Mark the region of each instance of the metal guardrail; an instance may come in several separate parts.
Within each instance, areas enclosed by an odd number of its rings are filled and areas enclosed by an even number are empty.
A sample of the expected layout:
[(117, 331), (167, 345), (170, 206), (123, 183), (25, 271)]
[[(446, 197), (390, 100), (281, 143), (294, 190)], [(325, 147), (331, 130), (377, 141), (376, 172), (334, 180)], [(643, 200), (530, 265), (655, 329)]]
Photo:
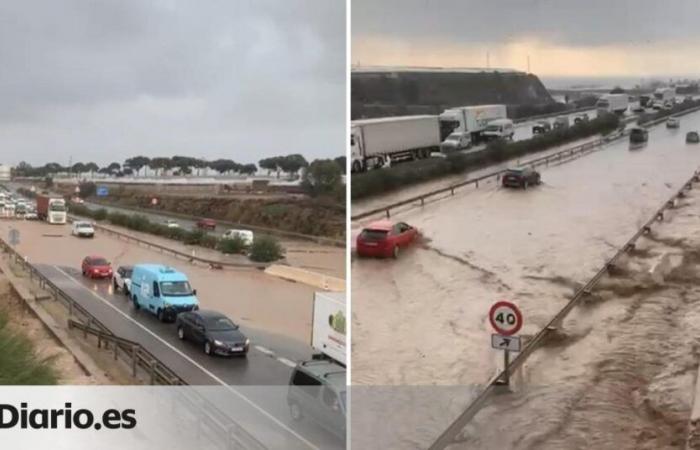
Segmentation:
[[(0, 248), (4, 253), (8, 253), (13, 261), (21, 265), (29, 274), (30, 280), (35, 281), (44, 289), (52, 293), (54, 299), (62, 302), (69, 312), (67, 323), (68, 328), (83, 331), (84, 336), (92, 335), (97, 337), (99, 348), (109, 349), (111, 343), (115, 360), (126, 355), (132, 369), (132, 376), (136, 377), (139, 367), (150, 376), (150, 384), (157, 384), (175, 386), (184, 386), (188, 384), (180, 377), (140, 344), (114, 335), (109, 329), (80, 305), (69, 295), (27, 261), (10, 245), (5, 240), (0, 238)], [(210, 402), (198, 395), (188, 396), (183, 392), (181, 397), (197, 407), (203, 423), (212, 428), (221, 436), (225, 436), (227, 449), (237, 449), (265, 450), (268, 448), (249, 433), (242, 427)], [(83, 317), (83, 321), (75, 320), (79, 315)]]
[[(458, 188), (474, 184), (478, 189), (479, 183), (494, 177), (498, 180), (507, 169), (501, 169), (442, 188), (422, 194), (351, 216), (352, 221), (361, 219), (383, 213), (389, 219), (391, 210), (403, 206), (419, 202), (422, 207), (426, 199), (449, 192), (452, 196)], [(628, 135), (630, 131), (617, 132), (597, 140), (578, 145), (522, 163), (521, 166), (529, 166), (533, 168), (543, 165), (547, 165), (551, 162), (562, 162), (566, 159), (589, 153), (596, 148)], [(643, 124), (642, 127), (650, 127), (664, 122), (670, 115)], [(684, 115), (700, 110), (699, 106), (672, 114), (676, 116)], [(635, 121), (638, 117), (634, 116), (623, 120), (627, 123)]]
[(603, 266), (584, 286), (577, 290), (572, 299), (530, 340), (517, 357), (513, 359), (507, 367), (490, 380), (486, 387), (468, 406), (452, 424), (445, 430), (429, 448), (429, 450), (441, 450), (454, 443), (454, 440), (469, 421), (475, 416), (501, 383), (510, 374), (514, 373), (551, 333), (562, 327), (563, 321), (573, 308), (577, 306), (581, 300), (590, 294), (604, 276), (614, 271), (616, 263), (622, 255), (634, 249), (637, 240), (642, 236), (650, 232), (652, 223), (663, 220), (665, 210), (675, 206), (678, 199), (685, 196), (685, 192), (691, 190), (694, 182), (700, 182), (700, 171), (696, 170), (691, 178), (652, 215), (637, 231)]
[[(109, 233), (122, 239), (136, 243), (143, 246), (161, 251), (163, 253), (182, 258), (192, 262), (199, 262), (214, 268), (230, 267), (264, 269), (271, 265), (268, 263), (240, 263), (214, 260), (200, 257), (190, 254), (162, 245), (115, 230), (96, 223), (92, 226), (102, 231)], [(78, 220), (87, 220), (78, 216), (69, 214), (68, 217), (71, 221)]]

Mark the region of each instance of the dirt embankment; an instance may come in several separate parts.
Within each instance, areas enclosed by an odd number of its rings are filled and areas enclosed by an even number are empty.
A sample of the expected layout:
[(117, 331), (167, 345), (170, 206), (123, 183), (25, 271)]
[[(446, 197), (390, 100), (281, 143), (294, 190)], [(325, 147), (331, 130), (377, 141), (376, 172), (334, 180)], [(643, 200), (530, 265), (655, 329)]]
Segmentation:
[(159, 204), (153, 208), (151, 204), (152, 196), (132, 194), (127, 196), (110, 196), (110, 204), (132, 207), (144, 208), (210, 218), (255, 226), (274, 228), (287, 231), (311, 235), (342, 239), (345, 233), (345, 210), (343, 206), (315, 199), (301, 198), (200, 198), (177, 196), (159, 196)]

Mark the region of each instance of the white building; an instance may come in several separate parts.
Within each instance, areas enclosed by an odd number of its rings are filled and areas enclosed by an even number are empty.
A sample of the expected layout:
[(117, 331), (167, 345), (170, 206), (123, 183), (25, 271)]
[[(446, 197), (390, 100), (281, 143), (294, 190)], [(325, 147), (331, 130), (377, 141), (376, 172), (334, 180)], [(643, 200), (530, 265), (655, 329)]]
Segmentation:
[(11, 179), (11, 167), (7, 165), (0, 164), (0, 181), (10, 181)]

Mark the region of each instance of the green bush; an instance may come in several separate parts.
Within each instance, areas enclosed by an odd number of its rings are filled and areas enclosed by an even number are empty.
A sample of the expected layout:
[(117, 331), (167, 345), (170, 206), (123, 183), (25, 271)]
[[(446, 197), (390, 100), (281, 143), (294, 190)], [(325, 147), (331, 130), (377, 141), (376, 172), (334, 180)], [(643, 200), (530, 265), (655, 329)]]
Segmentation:
[(276, 239), (270, 236), (259, 236), (261, 237), (256, 237), (250, 249), (250, 260), (257, 262), (272, 262), (281, 259), (284, 254), (282, 247)]
[(108, 214), (107, 210), (103, 208), (102, 208), (92, 211), (92, 218), (99, 221), (101, 220), (105, 220), (107, 218)]
[(606, 134), (620, 127), (620, 119), (615, 115), (610, 114), (585, 122), (581, 122), (565, 129), (559, 129), (525, 140), (513, 142), (500, 140), (490, 142), (485, 151), (470, 153), (455, 152), (444, 158), (432, 158), (402, 163), (387, 169), (372, 170), (365, 173), (355, 174), (351, 177), (352, 188), (351, 193), (352, 199), (358, 199), (390, 191), (401, 187), (426, 181), (448, 175), (462, 173), (541, 151), (549, 148), (597, 134)]
[(239, 236), (236, 235), (231, 238), (228, 238), (219, 240), (218, 247), (217, 247), (222, 253), (229, 254), (240, 254), (245, 253), (248, 247), (245, 241)]
[(59, 376), (53, 365), (51, 358), (40, 359), (36, 354), (33, 343), (25, 336), (7, 328), (8, 318), (5, 312), (0, 312), (0, 385), (52, 385), (57, 383)]

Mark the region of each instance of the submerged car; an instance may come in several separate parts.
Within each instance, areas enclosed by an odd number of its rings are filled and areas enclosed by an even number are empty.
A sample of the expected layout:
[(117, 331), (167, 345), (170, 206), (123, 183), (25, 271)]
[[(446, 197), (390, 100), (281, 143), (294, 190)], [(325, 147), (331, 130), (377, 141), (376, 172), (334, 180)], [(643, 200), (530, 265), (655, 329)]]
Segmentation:
[(172, 219), (168, 219), (164, 221), (164, 224), (169, 228), (180, 228), (180, 224), (176, 221)]
[(686, 143), (700, 143), (700, 134), (696, 131), (691, 131), (686, 134)]
[(587, 122), (589, 121), (589, 117), (587, 113), (583, 113), (574, 117), (573, 121), (575, 125), (576, 124), (582, 122)]
[(176, 328), (179, 339), (183, 340), (187, 339), (203, 345), (204, 353), (208, 355), (217, 355), (228, 356), (235, 355), (246, 356), (249, 350), (250, 340), (239, 330), (239, 326), (221, 313), (209, 310), (197, 310), (178, 314), (176, 320)]
[(666, 122), (666, 127), (669, 128), (679, 128), (680, 124), (680, 119), (676, 117), (669, 117)]
[(512, 169), (508, 169), (503, 176), (502, 181), (503, 187), (511, 187), (527, 189), (529, 186), (541, 184), (541, 178), (540, 173), (533, 169), (529, 168), (514, 168)]
[(640, 127), (636, 127), (631, 129), (629, 137), (630, 143), (642, 143), (648, 141), (648, 130)]
[(401, 248), (408, 246), (417, 238), (417, 229), (403, 222), (399, 222), (395, 223), (389, 220), (382, 220), (373, 223), (363, 229), (357, 238), (356, 247), (358, 256), (377, 257), (392, 257), (397, 258)]
[(216, 222), (214, 219), (204, 218), (200, 218), (196, 223), (197, 228), (201, 229), (205, 229), (212, 230), (216, 229)]
[(545, 120), (541, 120), (536, 123), (532, 128), (532, 134), (543, 134), (552, 130), (552, 126), (549, 122)]
[(82, 275), (90, 278), (111, 278), (113, 274), (111, 265), (104, 257), (98, 256), (88, 256), (83, 259), (81, 268), (82, 268)]
[(93, 226), (90, 222), (82, 221), (73, 222), (71, 234), (77, 237), (87, 237), (91, 238), (95, 236), (95, 231)]
[(461, 132), (454, 132), (449, 135), (440, 145), (441, 152), (446, 153), (453, 151), (457, 151), (469, 148), (471, 145), (471, 139), (469, 134)]

